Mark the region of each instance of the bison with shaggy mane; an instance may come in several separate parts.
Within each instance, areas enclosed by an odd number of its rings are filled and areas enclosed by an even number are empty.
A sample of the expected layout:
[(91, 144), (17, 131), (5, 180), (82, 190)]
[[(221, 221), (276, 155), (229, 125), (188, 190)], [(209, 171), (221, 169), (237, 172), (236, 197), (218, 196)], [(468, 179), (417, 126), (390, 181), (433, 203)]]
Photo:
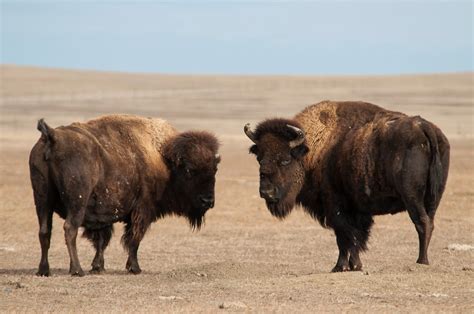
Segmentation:
[(48, 257), (52, 225), (52, 217), (54, 212), (64, 219), (65, 238), (70, 258), (70, 274), (78, 276), (83, 276), (76, 249), (76, 239), (79, 226), (84, 228), (83, 235), (93, 243), (96, 253), (92, 263), (92, 272), (102, 272), (104, 268), (104, 253), (112, 234), (114, 222), (125, 222), (125, 231), (122, 238), (123, 245), (128, 250), (127, 271), (137, 274), (141, 272), (138, 262), (137, 253), (140, 242), (151, 223), (165, 215), (174, 214), (186, 217), (193, 228), (200, 229), (206, 211), (214, 206), (214, 196), (215, 176), (220, 158), (218, 154), (218, 141), (211, 133), (197, 131), (180, 133), (164, 120), (125, 115), (108, 115), (83, 123), (75, 123), (53, 129), (42, 120), (38, 121), (38, 130), (43, 134), (30, 153), (30, 173), (39, 225), (39, 237), (42, 255), (37, 275), (48, 276), (50, 272)]
[(415, 225), (419, 238), (419, 252), (418, 263), (428, 264), (427, 250), (434, 227), (434, 217), (446, 184), (448, 172), (450, 146), (445, 136), (435, 125), (418, 116), (410, 117), (401, 113), (389, 111), (372, 104), (361, 102), (341, 102), (325, 101), (308, 107), (291, 119), (271, 119), (261, 122), (253, 132), (248, 124), (243, 130), (254, 143), (249, 152), (255, 154), (260, 165), (260, 196), (266, 200), (267, 207), (275, 217), (285, 218), (295, 205), (300, 205), (323, 226), (334, 229), (339, 250), (339, 256), (333, 271), (362, 270), (359, 253), (366, 249), (374, 215), (393, 214), (406, 210)]

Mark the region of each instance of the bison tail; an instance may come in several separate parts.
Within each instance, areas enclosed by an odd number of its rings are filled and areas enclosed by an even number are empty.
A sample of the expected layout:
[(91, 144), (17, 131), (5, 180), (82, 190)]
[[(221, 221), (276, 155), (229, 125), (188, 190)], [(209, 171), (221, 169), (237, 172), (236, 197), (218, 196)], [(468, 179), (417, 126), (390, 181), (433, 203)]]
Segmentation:
[(440, 187), (442, 183), (443, 172), (440, 155), (437, 136), (429, 122), (423, 121), (422, 128), (424, 133), (428, 140), (430, 147), (431, 154), (431, 158), (429, 167), (429, 171), (428, 186), (427, 190), (429, 197), (428, 208), (426, 208), (428, 211), (435, 210), (441, 198)]
[(44, 152), (44, 158), (46, 161), (50, 159), (51, 155), (51, 150), (52, 146), (55, 142), (55, 130), (48, 125), (44, 120), (42, 117), (38, 122), (37, 125), (37, 129), (41, 132), (42, 136), (42, 138), (44, 138), (46, 145)]
[(54, 137), (54, 129), (52, 128), (45, 122), (43, 118), (42, 117), (39, 121), (38, 119), (37, 128), (42, 134), (45, 138), (48, 144), (53, 144), (55, 140)]

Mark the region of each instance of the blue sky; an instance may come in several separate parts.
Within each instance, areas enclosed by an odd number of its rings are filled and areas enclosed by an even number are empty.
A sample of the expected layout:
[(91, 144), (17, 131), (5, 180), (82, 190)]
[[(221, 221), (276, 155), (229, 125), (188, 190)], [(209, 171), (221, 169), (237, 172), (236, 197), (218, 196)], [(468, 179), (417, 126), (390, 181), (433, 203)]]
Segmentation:
[(360, 1), (340, 2), (331, 1), (313, 2), (230, 2), (200, 1), (154, 2), (83, 1), (79, 2), (1, 1), (1, 63), (134, 72), (241, 74), (388, 74), (473, 71), (473, 2), (403, 1)]

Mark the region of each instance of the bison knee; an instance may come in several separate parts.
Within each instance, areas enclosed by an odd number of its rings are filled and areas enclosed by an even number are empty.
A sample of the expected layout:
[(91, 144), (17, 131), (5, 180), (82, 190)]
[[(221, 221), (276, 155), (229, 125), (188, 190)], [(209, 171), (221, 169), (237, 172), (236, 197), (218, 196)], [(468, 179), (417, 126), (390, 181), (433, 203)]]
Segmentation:
[(51, 229), (46, 226), (41, 226), (38, 234), (39, 234), (40, 237), (46, 237), (50, 235), (51, 233)]
[(66, 233), (70, 231), (72, 227), (72, 225), (70, 221), (66, 220), (63, 226), (63, 228)]
[(78, 226), (70, 221), (68, 220), (66, 220), (63, 226), (64, 231), (67, 236), (72, 236), (76, 235), (78, 230)]

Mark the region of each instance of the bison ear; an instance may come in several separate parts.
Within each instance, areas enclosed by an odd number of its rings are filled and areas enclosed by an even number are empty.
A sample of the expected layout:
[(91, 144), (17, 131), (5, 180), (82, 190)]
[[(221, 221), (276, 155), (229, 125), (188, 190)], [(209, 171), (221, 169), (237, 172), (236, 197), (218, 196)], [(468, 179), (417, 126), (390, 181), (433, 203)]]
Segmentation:
[(258, 149), (257, 145), (252, 145), (249, 150), (249, 153), (252, 154), (257, 155), (258, 153)]
[(304, 156), (308, 153), (309, 149), (306, 145), (303, 144), (293, 148), (292, 150), (291, 148), (291, 155), (296, 159), (302, 158)]

